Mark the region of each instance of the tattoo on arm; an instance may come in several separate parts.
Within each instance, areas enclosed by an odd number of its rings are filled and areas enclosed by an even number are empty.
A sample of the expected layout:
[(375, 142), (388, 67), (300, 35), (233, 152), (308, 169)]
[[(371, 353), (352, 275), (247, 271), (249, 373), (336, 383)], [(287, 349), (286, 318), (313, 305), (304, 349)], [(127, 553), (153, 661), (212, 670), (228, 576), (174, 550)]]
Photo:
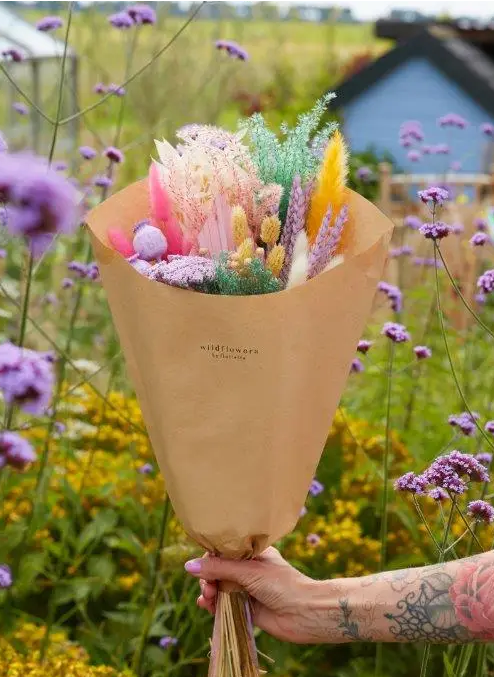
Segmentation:
[(340, 599), (339, 604), (342, 616), (342, 620), (338, 626), (342, 631), (343, 637), (356, 641), (364, 641), (364, 638), (360, 636), (358, 621), (349, 620), (353, 612), (349, 607), (349, 603), (348, 599)]

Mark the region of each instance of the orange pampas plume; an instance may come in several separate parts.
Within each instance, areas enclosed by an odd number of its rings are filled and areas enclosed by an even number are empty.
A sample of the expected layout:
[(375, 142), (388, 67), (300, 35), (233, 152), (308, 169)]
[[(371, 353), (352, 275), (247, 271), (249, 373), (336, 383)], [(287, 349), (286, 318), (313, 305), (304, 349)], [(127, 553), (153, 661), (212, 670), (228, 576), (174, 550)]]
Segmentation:
[(342, 134), (337, 130), (333, 135), (327, 146), (321, 167), (312, 196), (306, 226), (309, 243), (313, 244), (328, 208), (331, 204), (333, 216), (338, 214), (345, 201), (345, 186), (348, 170), (348, 152)]

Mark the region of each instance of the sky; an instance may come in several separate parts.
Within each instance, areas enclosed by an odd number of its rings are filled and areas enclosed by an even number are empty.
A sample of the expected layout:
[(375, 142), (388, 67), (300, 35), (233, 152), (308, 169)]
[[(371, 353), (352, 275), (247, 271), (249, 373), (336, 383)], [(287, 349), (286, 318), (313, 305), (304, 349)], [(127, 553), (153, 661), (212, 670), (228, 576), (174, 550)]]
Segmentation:
[(453, 16), (467, 16), (487, 18), (494, 18), (494, 2), (491, 0), (470, 0), (466, 2), (462, 0), (395, 0), (391, 1), (359, 0), (342, 0), (341, 4), (345, 6), (351, 7), (355, 15), (361, 19), (372, 19), (378, 16), (384, 16), (392, 9), (404, 9), (417, 10), (427, 14), (434, 14), (447, 13)]

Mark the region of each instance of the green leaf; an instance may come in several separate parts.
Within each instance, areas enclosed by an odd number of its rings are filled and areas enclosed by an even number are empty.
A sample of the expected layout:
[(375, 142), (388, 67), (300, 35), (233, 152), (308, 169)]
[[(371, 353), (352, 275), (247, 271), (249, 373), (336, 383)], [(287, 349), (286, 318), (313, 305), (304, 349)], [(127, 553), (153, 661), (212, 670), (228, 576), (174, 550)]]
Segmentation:
[(446, 673), (447, 677), (455, 677), (455, 672), (454, 667), (448, 656), (447, 652), (445, 650), (443, 653), (443, 660)]
[(109, 583), (115, 574), (116, 565), (109, 557), (101, 555), (103, 556), (94, 556), (90, 557), (87, 563), (87, 569), (90, 576), (95, 578), (102, 582), (105, 585)]
[(46, 552), (38, 552), (34, 553), (26, 554), (21, 560), (18, 572), (16, 577), (15, 584), (17, 591), (21, 593), (29, 591), (33, 586), (33, 584), (38, 575), (44, 570), (46, 559)]
[(86, 549), (93, 541), (100, 541), (104, 535), (110, 532), (116, 527), (118, 520), (118, 515), (114, 510), (110, 509), (100, 510), (92, 522), (85, 526), (78, 539), (77, 550), (79, 553)]
[(53, 594), (53, 600), (56, 605), (64, 605), (73, 601), (80, 602), (88, 598), (92, 590), (93, 585), (93, 581), (85, 578), (75, 578), (68, 582), (62, 582), (55, 590)]

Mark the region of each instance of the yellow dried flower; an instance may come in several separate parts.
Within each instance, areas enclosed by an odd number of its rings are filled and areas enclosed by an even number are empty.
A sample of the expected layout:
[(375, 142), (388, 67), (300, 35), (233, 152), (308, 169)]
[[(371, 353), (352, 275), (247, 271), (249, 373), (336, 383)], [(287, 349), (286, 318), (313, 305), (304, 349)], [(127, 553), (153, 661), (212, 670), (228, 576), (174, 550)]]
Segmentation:
[(279, 244), (274, 246), (268, 254), (266, 264), (266, 268), (270, 270), (275, 277), (279, 277), (284, 262), (285, 256), (285, 248)]
[(255, 250), (254, 241), (250, 238), (247, 237), (238, 245), (237, 250), (238, 261), (245, 264), (245, 260), (248, 258), (252, 259), (254, 255)]
[(263, 242), (264, 242), (268, 245), (275, 245), (280, 235), (281, 225), (280, 221), (277, 215), (272, 215), (264, 218), (261, 224), (261, 229), (260, 236)]
[(235, 246), (238, 247), (247, 238), (251, 237), (251, 233), (248, 227), (247, 218), (245, 211), (241, 206), (237, 205), (232, 208), (231, 221), (233, 238)]

